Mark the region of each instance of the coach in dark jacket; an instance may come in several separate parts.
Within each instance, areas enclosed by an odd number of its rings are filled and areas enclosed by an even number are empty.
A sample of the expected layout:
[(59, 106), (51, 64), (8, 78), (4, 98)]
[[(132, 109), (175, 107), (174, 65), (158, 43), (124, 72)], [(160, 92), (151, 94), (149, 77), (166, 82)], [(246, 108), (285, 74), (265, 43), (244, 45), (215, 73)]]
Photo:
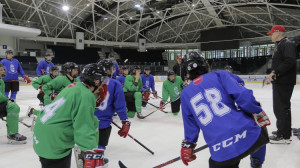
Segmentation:
[(272, 42), (275, 42), (275, 49), (272, 58), (272, 71), (269, 76), (267, 80), (268, 85), (271, 81), (273, 85), (273, 109), (277, 120), (276, 124), (278, 130), (273, 132), (274, 135), (270, 137), (270, 143), (285, 143), (289, 144), (291, 135), (291, 103), (290, 101), (294, 87), (296, 83), (296, 45), (287, 38), (285, 36), (285, 28), (282, 26), (274, 26), (268, 34), (272, 34), (271, 35)]
[(182, 58), (181, 56), (177, 56), (177, 64), (173, 66), (173, 71), (174, 71), (176, 75), (181, 77), (184, 82), (187, 74), (186, 73), (186, 69), (183, 63), (182, 62)]

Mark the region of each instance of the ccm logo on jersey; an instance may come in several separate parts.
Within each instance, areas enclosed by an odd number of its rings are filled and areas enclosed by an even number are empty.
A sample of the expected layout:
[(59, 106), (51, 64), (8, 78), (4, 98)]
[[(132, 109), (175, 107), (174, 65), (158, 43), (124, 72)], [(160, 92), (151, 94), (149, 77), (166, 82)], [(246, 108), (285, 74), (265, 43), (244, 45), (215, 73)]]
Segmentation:
[(95, 153), (86, 153), (85, 158), (87, 159), (91, 159), (98, 160), (103, 159), (103, 154)]
[(220, 150), (222, 148), (226, 148), (230, 146), (235, 143), (237, 143), (239, 140), (244, 139), (246, 138), (247, 130), (246, 130), (241, 134), (236, 134), (236, 135), (225, 140), (212, 146), (214, 151), (215, 151), (215, 152)]

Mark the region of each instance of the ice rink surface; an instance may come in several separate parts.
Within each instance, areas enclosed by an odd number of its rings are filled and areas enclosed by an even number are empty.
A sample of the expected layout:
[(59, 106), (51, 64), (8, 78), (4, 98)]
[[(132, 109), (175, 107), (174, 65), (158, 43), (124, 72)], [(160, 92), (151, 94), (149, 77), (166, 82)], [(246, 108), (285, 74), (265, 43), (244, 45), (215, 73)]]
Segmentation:
[[(121, 138), (117, 133), (118, 129), (113, 125), (108, 147), (105, 153), (106, 157), (109, 158), (109, 168), (118, 168), (118, 161), (120, 160), (129, 168), (151, 168), (179, 156), (181, 147), (181, 142), (183, 139), (183, 126), (181, 113), (177, 116), (157, 111), (150, 116), (143, 120), (137, 118), (131, 119), (132, 125), (129, 133), (155, 153), (154, 155), (151, 154), (129, 137), (125, 138)], [(21, 124), (19, 126), (20, 133), (28, 137), (28, 143), (24, 145), (12, 145), (7, 144), (5, 121), (0, 120), (0, 168), (37, 168), (41, 167), (38, 157), (35, 153), (32, 146), (32, 137), (33, 133), (26, 127)], [(300, 168), (300, 141), (297, 137), (293, 136), (291, 145), (268, 144), (267, 148), (266, 161), (262, 168)], [(268, 127), (270, 133), (276, 129), (276, 122), (272, 106), (272, 86), (266, 86), (262, 88), (262, 84), (251, 84), (247, 83), (245, 87), (252, 89), (257, 100), (261, 102), (263, 108), (270, 118), (272, 125)], [(32, 86), (22, 86), (17, 96), (17, 103), (21, 108), (20, 117), (25, 116), (28, 106), (32, 106), (38, 108), (39, 101), (36, 97), (38, 91), (34, 90)], [(291, 101), (292, 105), (292, 128), (300, 128), (300, 86), (296, 84)], [(197, 159), (189, 164), (188, 168), (208, 168), (209, 150), (207, 149), (196, 153)], [(180, 160), (166, 167), (173, 168), (183, 168), (187, 167)], [(241, 161), (240, 168), (250, 168), (249, 156)], [(143, 115), (146, 115), (155, 110), (155, 108), (147, 104), (147, 107), (142, 109)], [(199, 147), (206, 144), (205, 143), (201, 132), (199, 138), (197, 145)], [(162, 83), (158, 82), (156, 86), (158, 92), (161, 97)], [(150, 102), (159, 106), (160, 99), (151, 99)], [(76, 168), (75, 160), (73, 156), (72, 161), (72, 168)], [(118, 117), (114, 117), (115, 122), (121, 125)], [(24, 122), (31, 124), (31, 119), (24, 119)], [(165, 110), (170, 112), (170, 103)]]

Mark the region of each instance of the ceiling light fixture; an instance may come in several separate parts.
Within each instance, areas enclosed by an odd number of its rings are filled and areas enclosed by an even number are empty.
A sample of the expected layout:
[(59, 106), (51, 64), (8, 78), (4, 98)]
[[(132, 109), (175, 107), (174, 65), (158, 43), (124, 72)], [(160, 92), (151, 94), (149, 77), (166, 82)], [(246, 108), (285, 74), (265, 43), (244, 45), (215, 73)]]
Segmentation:
[(64, 5), (62, 8), (64, 11), (68, 11), (70, 9), (69, 6)]

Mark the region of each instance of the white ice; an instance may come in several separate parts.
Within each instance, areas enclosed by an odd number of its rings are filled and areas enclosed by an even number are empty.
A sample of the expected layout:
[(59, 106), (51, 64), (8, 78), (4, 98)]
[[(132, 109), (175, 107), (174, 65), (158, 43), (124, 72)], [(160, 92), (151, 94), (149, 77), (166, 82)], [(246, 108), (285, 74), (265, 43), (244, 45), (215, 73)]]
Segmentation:
[[(181, 142), (183, 139), (183, 127), (181, 114), (175, 117), (171, 114), (167, 114), (157, 111), (147, 118), (143, 120), (137, 118), (131, 119), (132, 125), (129, 133), (155, 153), (154, 155), (151, 154), (129, 137), (125, 138), (118, 137), (117, 130), (119, 129), (112, 125), (112, 131), (108, 146), (105, 155), (110, 159), (109, 168), (118, 168), (118, 161), (120, 160), (129, 168), (151, 168), (179, 156)], [(7, 143), (5, 122), (0, 120), (0, 168), (41, 168), (39, 160), (32, 147), (32, 132), (26, 127), (19, 123), (19, 132), (28, 137), (28, 143), (24, 145), (12, 145)], [(268, 144), (265, 164), (262, 166), (265, 168), (300, 168), (300, 141), (297, 137), (293, 136), (291, 145), (282, 145)], [(269, 132), (276, 130), (276, 120), (273, 113), (272, 102), (272, 86), (266, 86), (262, 89), (262, 84), (251, 84), (247, 83), (246, 87), (253, 90), (255, 96), (261, 103), (265, 111), (270, 117), (272, 125), (268, 127)], [(21, 108), (20, 116), (25, 116), (28, 106), (38, 107), (39, 102), (36, 97), (37, 91), (30, 86), (22, 86), (17, 96), (17, 102)], [(292, 105), (292, 128), (300, 128), (300, 86), (296, 84), (291, 101)], [(208, 149), (206, 149), (197, 153), (197, 159), (189, 164), (188, 168), (208, 168), (208, 160), (210, 156)], [(165, 167), (176, 168), (184, 168), (186, 167), (180, 160)], [(249, 156), (241, 161), (240, 168), (250, 168)], [(145, 116), (156, 109), (148, 104), (147, 107), (143, 108), (142, 112)], [(197, 148), (205, 144), (201, 132), (199, 138)], [(160, 96), (161, 94), (162, 82), (155, 85)], [(150, 102), (158, 106), (160, 101), (159, 99), (151, 99)], [(75, 159), (72, 157), (72, 168), (76, 168)], [(121, 125), (118, 117), (114, 117), (115, 122)], [(30, 124), (31, 120), (25, 118), (24, 122)], [(170, 111), (170, 105), (167, 105), (166, 111)]]

